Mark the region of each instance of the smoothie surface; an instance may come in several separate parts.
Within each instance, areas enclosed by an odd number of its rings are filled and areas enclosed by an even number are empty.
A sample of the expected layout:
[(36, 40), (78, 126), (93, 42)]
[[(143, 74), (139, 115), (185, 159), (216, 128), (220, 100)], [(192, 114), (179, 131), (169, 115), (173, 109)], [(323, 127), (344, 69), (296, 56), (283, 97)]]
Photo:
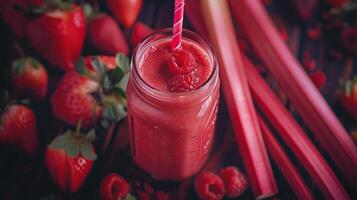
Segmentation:
[(199, 46), (195, 42), (189, 41), (183, 39), (181, 48), (177, 50), (172, 50), (171, 45), (171, 39), (163, 39), (157, 41), (149, 46), (139, 63), (138, 71), (143, 80), (152, 87), (161, 91), (176, 92), (174, 93), (192, 91), (203, 85), (209, 78), (212, 72), (212, 64), (209, 55)]

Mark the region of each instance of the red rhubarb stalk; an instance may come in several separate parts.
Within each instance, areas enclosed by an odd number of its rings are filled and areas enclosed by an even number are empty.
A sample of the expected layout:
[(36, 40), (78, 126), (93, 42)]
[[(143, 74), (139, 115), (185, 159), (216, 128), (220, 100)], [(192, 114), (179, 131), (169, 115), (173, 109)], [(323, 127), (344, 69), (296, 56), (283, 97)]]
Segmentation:
[(194, 28), (196, 32), (198, 32), (200, 35), (207, 36), (207, 33), (203, 18), (202, 17), (202, 11), (200, 5), (199, 0), (188, 0), (187, 2), (186, 0), (185, 15), (188, 19), (190, 23)]
[(251, 90), (255, 101), (264, 114), (285, 142), (293, 152), (300, 162), (305, 168), (324, 194), (327, 199), (350, 199), (332, 170), (314, 145), (305, 133), (304, 131), (298, 124), (293, 117), (279, 100), (272, 90), (262, 77), (259, 74), (250, 61), (244, 56), (242, 56), (245, 69)]
[(301, 200), (311, 200), (315, 199), (302, 178), (299, 173), (298, 170), (291, 161), (286, 154), (283, 149), (275, 138), (267, 125), (261, 117), (258, 117), (265, 142), (269, 153), (271, 157), (274, 161), (279, 169), (290, 185), (293, 191), (297, 197)]
[[(220, 74), (223, 90), (237, 141), (239, 145), (241, 155), (251, 183), (253, 192), (257, 199), (265, 198), (273, 195), (277, 192), (277, 188), (268, 157), (261, 132), (249, 89), (242, 62), (228, 6), (227, 1), (207, 0), (201, 0), (201, 4), (204, 18), (209, 33), (209, 37), (216, 50), (220, 69)], [(223, 30), (224, 34), (222, 35)]]
[(300, 114), (303, 118), (305, 122), (314, 133), (316, 138), (323, 148), (333, 160), (345, 177), (356, 190), (357, 188), (357, 149), (350, 138), (348, 134), (318, 90), (295, 58), (281, 39), (267, 12), (259, 0), (229, 0), (233, 12), (236, 18), (250, 40), (257, 52), (264, 62), (282, 89), (287, 95)]

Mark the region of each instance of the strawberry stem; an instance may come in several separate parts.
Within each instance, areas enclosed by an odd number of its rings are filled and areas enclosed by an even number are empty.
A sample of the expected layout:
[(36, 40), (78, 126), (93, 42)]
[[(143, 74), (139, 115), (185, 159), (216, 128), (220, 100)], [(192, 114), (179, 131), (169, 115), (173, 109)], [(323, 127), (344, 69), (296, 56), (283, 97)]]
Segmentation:
[(17, 51), (20, 56), (20, 57), (24, 57), (25, 55), (25, 54), (22, 48), (18, 42), (14, 42), (14, 46), (16, 51)]
[(81, 137), (80, 136), (80, 132), (81, 128), (80, 130), (81, 127), (82, 119), (80, 119), (77, 125), (76, 130), (74, 136), (77, 138)]

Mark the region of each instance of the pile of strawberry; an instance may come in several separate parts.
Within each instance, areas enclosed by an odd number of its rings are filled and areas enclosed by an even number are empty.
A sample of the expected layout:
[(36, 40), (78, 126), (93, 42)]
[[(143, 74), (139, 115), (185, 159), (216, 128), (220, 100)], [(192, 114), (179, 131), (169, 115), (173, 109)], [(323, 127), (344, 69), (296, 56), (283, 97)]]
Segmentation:
[[(44, 158), (44, 162), (52, 180), (59, 190), (65, 193), (75, 193), (80, 189), (91, 170), (97, 158), (98, 138), (107, 136), (97, 134), (107, 131), (109, 127), (125, 118), (127, 103), (125, 94), (130, 68), (128, 56), (133, 48), (152, 32), (151, 28), (140, 22), (136, 21), (143, 4), (142, 0), (107, 0), (103, 2), (96, 1), (52, 0), (3, 0), (0, 7), (0, 17), (12, 33), (17, 56), (10, 60), (11, 65), (2, 68), (10, 73), (1, 74), (1, 80), (10, 79), (9, 84), (1, 85), (0, 100), (0, 148), (10, 148), (28, 155), (33, 158)], [(41, 143), (40, 136), (38, 113), (31, 105), (36, 104), (45, 104), (49, 102), (51, 109), (46, 111), (49, 116), (60, 123), (61, 128), (53, 127), (52, 133), (59, 133), (52, 137), (50, 142)], [(123, 199), (127, 197), (120, 195)]]

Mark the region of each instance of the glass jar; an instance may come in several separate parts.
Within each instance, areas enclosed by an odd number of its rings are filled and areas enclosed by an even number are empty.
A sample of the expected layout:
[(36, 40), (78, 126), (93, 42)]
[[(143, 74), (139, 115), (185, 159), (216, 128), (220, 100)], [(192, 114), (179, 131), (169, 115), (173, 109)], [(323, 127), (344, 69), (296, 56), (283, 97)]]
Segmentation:
[(130, 76), (127, 89), (128, 111), (130, 134), (131, 153), (134, 161), (138, 166), (149, 173), (157, 179), (172, 180), (181, 180), (186, 178), (192, 176), (200, 170), (208, 158), (214, 138), (215, 126), (219, 97), (219, 71), (216, 57), (210, 45), (203, 39), (196, 34), (190, 31), (184, 30), (182, 39), (193, 42), (201, 48), (208, 56), (209, 61), (212, 65), (212, 71), (208, 80), (195, 90), (187, 92), (177, 93), (166, 91), (161, 91), (150, 86), (141, 76), (139, 72), (139, 65), (144, 57), (144, 53), (159, 40), (168, 39), (171, 37), (171, 29), (165, 29), (152, 34), (141, 43), (134, 52), (131, 61), (132, 70)]

